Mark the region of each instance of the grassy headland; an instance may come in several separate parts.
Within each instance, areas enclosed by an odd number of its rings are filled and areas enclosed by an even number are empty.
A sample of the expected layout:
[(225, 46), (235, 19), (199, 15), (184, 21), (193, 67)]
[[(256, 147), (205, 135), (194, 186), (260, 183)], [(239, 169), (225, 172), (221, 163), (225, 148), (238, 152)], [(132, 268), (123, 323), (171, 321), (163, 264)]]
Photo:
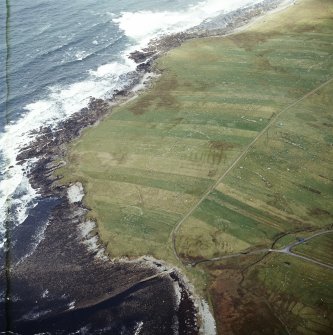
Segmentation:
[[(112, 114), (95, 127), (89, 129), (71, 146), (67, 166), (58, 171), (65, 183), (81, 180), (86, 190), (85, 204), (92, 210), (89, 215), (97, 221), (100, 235), (112, 257), (151, 255), (182, 267), (180, 261), (193, 262), (235, 253), (270, 247), (281, 236), (299, 231), (328, 229), (333, 221), (332, 163), (333, 83), (328, 81), (333, 77), (333, 2), (321, 0), (303, 0), (283, 12), (272, 15), (240, 32), (229, 36), (191, 40), (160, 58), (155, 65), (163, 73), (152, 87), (137, 98), (114, 109)], [(194, 268), (186, 268), (187, 275), (203, 290), (212, 303), (220, 333), (249, 334), (251, 329), (259, 334), (301, 334), (330, 333), (332, 327), (333, 271), (289, 255), (271, 254), (266, 257), (258, 255), (201, 264)], [(321, 246), (327, 250), (326, 243), (316, 243), (314, 238), (311, 242), (319, 255)], [(306, 255), (312, 255), (308, 243)]]

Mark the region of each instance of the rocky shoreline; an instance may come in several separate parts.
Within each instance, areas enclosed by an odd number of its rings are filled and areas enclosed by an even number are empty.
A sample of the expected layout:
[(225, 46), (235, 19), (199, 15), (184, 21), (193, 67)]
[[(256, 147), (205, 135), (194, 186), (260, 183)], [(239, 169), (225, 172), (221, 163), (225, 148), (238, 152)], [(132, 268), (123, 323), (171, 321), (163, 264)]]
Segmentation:
[[(159, 56), (180, 45), (186, 40), (228, 34), (237, 28), (246, 24), (253, 18), (277, 7), (282, 1), (272, 0), (260, 5), (256, 5), (221, 16), (183, 33), (176, 34), (152, 41), (147, 48), (131, 53), (130, 57), (137, 63), (137, 72), (130, 73), (128, 80), (130, 84), (122, 90), (116, 92), (111, 100), (107, 101), (91, 98), (90, 105), (59, 124), (56, 129), (49, 127), (42, 128), (35, 133), (36, 141), (21, 151), (16, 160), (22, 163), (33, 158), (36, 159), (28, 174), (33, 188), (37, 189), (42, 199), (55, 198), (56, 202), (45, 232), (45, 237), (30, 256), (10, 270), (11, 285), (10, 290), (20, 297), (16, 302), (14, 296), (5, 297), (4, 303), (0, 303), (0, 313), (5, 315), (7, 325), (1, 331), (11, 330), (21, 334), (31, 334), (42, 332), (62, 334), (74, 333), (104, 334), (135, 334), (139, 328), (141, 334), (199, 334), (200, 322), (198, 316), (198, 309), (189, 287), (176, 269), (172, 271), (157, 261), (148, 260), (128, 261), (111, 261), (105, 257), (95, 257), (101, 249), (94, 250), (86, 247), (85, 240), (93, 238), (94, 230), (85, 237), (80, 236), (79, 227), (86, 224), (85, 216), (88, 211), (81, 202), (71, 203), (67, 196), (67, 187), (59, 186), (53, 172), (65, 163), (68, 143), (79, 137), (83, 129), (96, 124), (112, 111), (112, 107), (127, 100), (136, 94), (133, 90), (148, 73), (154, 70), (154, 62)], [(6, 274), (4, 270), (0, 274), (0, 282), (6, 282)], [(181, 293), (177, 295), (174, 288), (176, 282)], [(72, 321), (68, 329), (68, 320)], [(8, 309), (11, 316), (7, 317)]]
[(226, 14), (222, 14), (212, 19), (205, 21), (199, 25), (192, 28), (186, 31), (166, 36), (160, 39), (152, 40), (147, 47), (142, 50), (137, 50), (131, 53), (129, 57), (139, 64), (137, 68), (138, 71), (149, 71), (153, 69), (153, 63), (157, 58), (170, 50), (180, 46), (184, 42), (191, 39), (202, 38), (227, 35), (233, 32), (237, 29), (246, 25), (252, 21), (253, 19), (276, 9), (284, 3), (291, 3), (291, 0), (266, 0), (261, 3), (248, 6), (248, 7), (236, 10)]
[[(20, 334), (32, 334), (43, 332), (65, 334), (78, 331), (84, 333), (84, 329), (89, 326), (88, 334), (100, 334), (114, 332), (114, 334), (133, 334), (138, 326), (143, 334), (172, 334), (177, 325), (180, 334), (198, 334), (197, 313), (190, 293), (180, 274), (175, 270), (171, 272), (160, 263), (151, 260), (125, 261), (111, 261), (105, 256), (97, 257), (103, 253), (102, 244), (97, 248), (90, 248), (86, 246), (96, 235), (94, 230), (82, 235), (80, 229), (88, 224), (85, 220), (86, 210), (81, 202), (71, 202), (67, 195), (68, 188), (63, 186), (54, 187), (56, 180), (53, 176), (53, 172), (64, 163), (58, 159), (65, 156), (67, 143), (80, 135), (82, 129), (99, 121), (109, 112), (110, 102), (101, 100), (91, 99), (89, 107), (62, 123), (56, 134), (51, 128), (43, 128), (34, 146), (27, 148), (20, 153), (18, 160), (22, 163), (33, 156), (38, 158), (29, 175), (33, 187), (38, 189), (43, 199), (50, 197), (56, 198), (58, 203), (53, 210), (45, 232), (45, 237), (30, 256), (12, 268), (10, 272), (10, 292), (4, 304), (0, 303), (0, 314), (6, 315), (6, 310), (10, 310), (11, 320), (6, 320), (6, 328), (0, 328), (0, 332), (9, 329)], [(122, 101), (130, 95), (130, 91), (118, 93), (113, 103)], [(181, 298), (177, 303), (174, 291), (176, 281), (181, 293)], [(0, 282), (5, 283), (6, 279), (4, 270), (0, 275)], [(156, 296), (160, 297), (164, 301), (156, 300)], [(108, 328), (104, 332), (100, 328)]]

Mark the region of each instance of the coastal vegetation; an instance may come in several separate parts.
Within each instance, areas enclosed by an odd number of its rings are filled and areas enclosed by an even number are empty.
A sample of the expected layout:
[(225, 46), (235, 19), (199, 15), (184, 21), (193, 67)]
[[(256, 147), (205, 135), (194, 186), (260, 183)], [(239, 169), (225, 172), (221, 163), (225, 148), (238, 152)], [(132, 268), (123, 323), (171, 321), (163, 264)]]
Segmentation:
[(333, 261), (332, 257), (333, 251), (333, 234), (325, 234), (317, 237), (303, 244), (301, 244), (295, 247), (294, 252), (298, 253), (298, 254), (306, 256), (311, 257), (327, 264), (333, 265)]
[[(333, 104), (333, 2), (323, 0), (302, 0), (284, 11), (273, 14), (239, 32), (223, 37), (212, 37), (188, 41), (159, 58), (155, 66), (160, 75), (151, 88), (128, 102), (113, 109), (111, 114), (96, 126), (87, 130), (70, 146), (67, 165), (57, 171), (63, 184), (79, 181), (83, 183), (86, 194), (84, 201), (90, 211), (88, 216), (97, 222), (100, 237), (112, 257), (135, 257), (150, 255), (182, 268), (197, 289), (212, 305), (219, 332), (226, 334), (330, 334), (332, 330), (333, 269), (311, 262), (312, 258), (331, 266), (333, 209), (333, 164), (332, 108)], [(307, 260), (286, 253), (270, 252), (271, 248), (280, 249), (319, 231), (327, 232), (295, 247), (292, 251), (307, 256)]]

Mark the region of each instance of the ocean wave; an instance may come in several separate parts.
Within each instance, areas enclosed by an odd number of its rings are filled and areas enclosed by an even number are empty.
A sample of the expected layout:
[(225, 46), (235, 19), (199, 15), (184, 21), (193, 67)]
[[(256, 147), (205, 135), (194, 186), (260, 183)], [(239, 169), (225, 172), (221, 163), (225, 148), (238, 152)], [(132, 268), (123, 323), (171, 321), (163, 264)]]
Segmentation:
[(71, 60), (75, 59), (75, 53), (78, 52), (79, 44), (84, 41), (84, 36), (75, 40), (70, 39), (63, 43), (57, 45), (48, 50), (40, 50), (38, 54), (31, 55), (31, 54), (27, 55), (24, 62), (22, 62), (11, 71), (11, 75), (15, 75), (22, 72), (25, 68), (30, 67), (33, 65), (39, 64), (43, 61), (48, 59), (50, 60), (57, 55), (61, 54), (66, 51), (69, 52), (74, 50), (74, 52), (71, 52)]
[[(44, 32), (37, 31), (31, 36), (28, 35), (27, 38), (12, 42), (12, 47), (19, 47), (19, 45), (33, 43), (37, 40), (45, 38), (50, 41), (50, 36), (53, 36), (52, 42), (47, 49), (40, 48), (29, 54), (22, 55), (22, 61), (15, 65), (11, 71), (11, 75), (16, 75), (33, 66), (38, 66), (42, 62), (55, 63), (60, 66), (64, 63), (80, 60), (80, 61), (95, 54), (97, 54), (119, 42), (124, 37), (121, 31), (119, 31), (110, 27), (110, 22), (102, 22), (80, 29), (79, 32), (69, 32), (68, 35), (59, 35), (56, 28), (49, 29), (44, 37)], [(112, 34), (108, 34), (110, 29), (112, 29)], [(90, 38), (91, 43), (88, 42)], [(101, 43), (98, 42), (100, 39)]]
[(154, 11), (122, 12), (120, 16), (116, 18), (112, 17), (112, 21), (118, 24), (127, 36), (137, 41), (143, 47), (152, 39), (164, 35), (184, 31), (201, 23), (208, 18), (213, 18), (224, 12), (226, 13), (239, 8), (252, 4), (262, 2), (262, 0), (228, 0), (224, 1), (218, 0), (205, 0), (189, 7), (185, 10), (176, 12), (172, 11), (162, 11), (158, 12)]
[(5, 222), (9, 220), (17, 225), (23, 223), (28, 214), (28, 210), (33, 205), (35, 200), (38, 195), (38, 190), (34, 190), (31, 186), (27, 177), (30, 165), (34, 164), (34, 159), (28, 161), (23, 164), (18, 164), (16, 158), (21, 149), (33, 142), (34, 138), (33, 132), (44, 126), (49, 126), (56, 129), (57, 124), (88, 105), (91, 97), (98, 98), (110, 98), (116, 89), (122, 89), (126, 84), (125, 75), (135, 70), (136, 65), (133, 61), (126, 59), (121, 63), (115, 62), (103, 65), (94, 70), (90, 71), (88, 76), (85, 80), (65, 86), (53, 86), (49, 88), (49, 94), (43, 99), (30, 103), (25, 106), (25, 113), (16, 123), (7, 125), (4, 133), (0, 135), (0, 148), (2, 148), (1, 155), (5, 163), (5, 169), (2, 174), (0, 182), (0, 234), (3, 235), (4, 231)]
[(34, 206), (34, 200), (36, 197), (37, 192), (32, 188), (26, 175), (29, 168), (27, 164), (18, 165), (16, 161), (19, 146), (24, 144), (26, 141), (15, 132), (16, 126), (11, 124), (11, 130), (0, 137), (0, 145), (3, 149), (2, 154), (7, 163), (2, 178), (0, 181), (0, 234), (3, 235), (4, 231), (5, 223), (9, 222), (11, 226), (24, 222), (28, 215), (28, 209)]

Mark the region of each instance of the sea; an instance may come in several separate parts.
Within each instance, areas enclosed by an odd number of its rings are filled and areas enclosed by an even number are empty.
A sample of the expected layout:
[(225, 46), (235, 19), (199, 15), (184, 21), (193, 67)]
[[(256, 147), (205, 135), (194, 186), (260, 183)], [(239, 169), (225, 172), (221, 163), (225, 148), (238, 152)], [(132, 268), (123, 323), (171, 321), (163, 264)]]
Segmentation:
[[(59, 124), (88, 105), (91, 97), (105, 99), (111, 98), (116, 90), (120, 90), (128, 85), (128, 74), (136, 70), (137, 64), (128, 57), (131, 51), (144, 49), (152, 39), (187, 30), (220, 15), (262, 1), (258, 0), (73, 0), (15, 0), (2, 0), (0, 4), (0, 196), (0, 270), (5, 267), (3, 254), (9, 230), (13, 239), (10, 244), (11, 248), (17, 248), (15, 259), (11, 266), (14, 266), (33, 253), (35, 249), (43, 238), (50, 214), (56, 203), (56, 199), (43, 199), (39, 194), (39, 190), (32, 187), (27, 176), (32, 165), (37, 161), (33, 158), (21, 165), (17, 160), (17, 156), (22, 148), (33, 142), (41, 127), (49, 126), (56, 131)], [(0, 299), (3, 294), (4, 288), (0, 288)]]

